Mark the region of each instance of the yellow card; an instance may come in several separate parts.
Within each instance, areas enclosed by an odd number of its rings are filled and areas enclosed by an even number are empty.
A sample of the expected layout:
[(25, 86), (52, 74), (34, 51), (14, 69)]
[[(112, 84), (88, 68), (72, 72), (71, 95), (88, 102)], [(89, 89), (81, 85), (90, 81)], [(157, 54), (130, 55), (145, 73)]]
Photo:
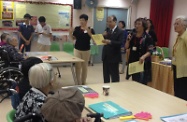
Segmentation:
[(128, 69), (129, 67), (128, 72), (129, 75), (134, 74), (139, 72), (143, 72), (144, 70), (144, 63), (140, 64), (138, 60), (137, 62), (130, 63)]
[(105, 39), (104, 38), (102, 34), (94, 34), (96, 35), (92, 35), (92, 37), (93, 41), (97, 44), (95, 45), (103, 45), (105, 44), (101, 41)]

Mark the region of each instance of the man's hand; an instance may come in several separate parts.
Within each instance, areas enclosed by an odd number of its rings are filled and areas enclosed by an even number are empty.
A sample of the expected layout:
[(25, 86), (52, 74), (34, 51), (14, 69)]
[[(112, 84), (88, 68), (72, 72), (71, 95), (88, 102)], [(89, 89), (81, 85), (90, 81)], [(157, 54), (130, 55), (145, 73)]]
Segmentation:
[(111, 44), (111, 41), (107, 39), (101, 41), (106, 44)]
[(25, 45), (29, 45), (30, 43), (30, 41), (28, 39), (25, 43)]

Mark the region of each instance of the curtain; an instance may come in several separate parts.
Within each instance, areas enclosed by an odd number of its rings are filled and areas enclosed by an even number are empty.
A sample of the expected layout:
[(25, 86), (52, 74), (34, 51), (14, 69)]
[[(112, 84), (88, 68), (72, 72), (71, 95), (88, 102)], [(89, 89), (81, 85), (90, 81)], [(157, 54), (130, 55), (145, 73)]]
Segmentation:
[(169, 42), (170, 34), (171, 25), (173, 10), (174, 0), (151, 0), (150, 17), (150, 18), (153, 22), (155, 29), (155, 31), (157, 35), (158, 40), (157, 45), (161, 47), (167, 47), (169, 46)]

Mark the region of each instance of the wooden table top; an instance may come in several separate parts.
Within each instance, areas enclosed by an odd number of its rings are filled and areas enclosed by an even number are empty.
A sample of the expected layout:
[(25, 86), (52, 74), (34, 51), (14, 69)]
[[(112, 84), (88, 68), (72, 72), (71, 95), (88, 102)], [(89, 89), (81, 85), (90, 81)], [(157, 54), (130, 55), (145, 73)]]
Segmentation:
[[(173, 96), (157, 90), (145, 85), (140, 84), (136, 82), (130, 81), (123, 81), (125, 82), (113, 83), (108, 84), (110, 87), (110, 92), (109, 96), (105, 96), (101, 93), (103, 92), (102, 87), (105, 84), (91, 84), (86, 86), (88, 86), (99, 93), (99, 98), (92, 99), (90, 98), (85, 98), (86, 103), (85, 105), (87, 110), (91, 111), (88, 106), (88, 105), (93, 104), (99, 102), (108, 101), (112, 101), (116, 103), (122, 107), (133, 112), (133, 114), (135, 114), (144, 111), (144, 112), (148, 112), (152, 114), (152, 119), (149, 120), (149, 122), (162, 122), (159, 117), (173, 115), (177, 114), (186, 113), (187, 111), (186, 101)], [(112, 119), (108, 120), (102, 119), (103, 121), (112, 122), (123, 122), (117, 118), (116, 119)], [(140, 122), (144, 122), (146, 121), (140, 120), (137, 121)]]
[[(52, 60), (42, 60), (46, 63), (50, 63), (52, 64), (61, 63), (74, 63), (79, 62), (83, 62), (85, 61), (81, 59), (71, 55), (67, 53), (62, 51), (57, 51), (59, 52), (26, 52), (26, 53), (29, 57), (34, 56), (38, 56), (36, 57), (43, 56), (52, 56), (52, 59)], [(55, 59), (54, 61), (53, 58)]]

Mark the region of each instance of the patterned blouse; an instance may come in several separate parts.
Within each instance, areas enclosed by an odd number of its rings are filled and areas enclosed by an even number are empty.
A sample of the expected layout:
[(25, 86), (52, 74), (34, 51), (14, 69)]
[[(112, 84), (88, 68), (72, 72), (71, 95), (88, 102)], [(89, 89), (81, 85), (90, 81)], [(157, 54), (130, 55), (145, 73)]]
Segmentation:
[(24, 60), (23, 55), (20, 53), (19, 53), (17, 49), (11, 45), (7, 44), (6, 44), (2, 46), (4, 47), (3, 48), (8, 52), (10, 59), (11, 63), (13, 61), (19, 61), (17, 62)]
[(25, 95), (22, 99), (22, 101), (21, 102), (17, 108), (16, 112), (15, 117), (18, 118), (22, 117), (30, 113), (36, 113), (40, 114), (41, 113), (40, 109), (43, 104), (46, 97), (46, 95), (37, 89), (35, 88), (31, 88)]

